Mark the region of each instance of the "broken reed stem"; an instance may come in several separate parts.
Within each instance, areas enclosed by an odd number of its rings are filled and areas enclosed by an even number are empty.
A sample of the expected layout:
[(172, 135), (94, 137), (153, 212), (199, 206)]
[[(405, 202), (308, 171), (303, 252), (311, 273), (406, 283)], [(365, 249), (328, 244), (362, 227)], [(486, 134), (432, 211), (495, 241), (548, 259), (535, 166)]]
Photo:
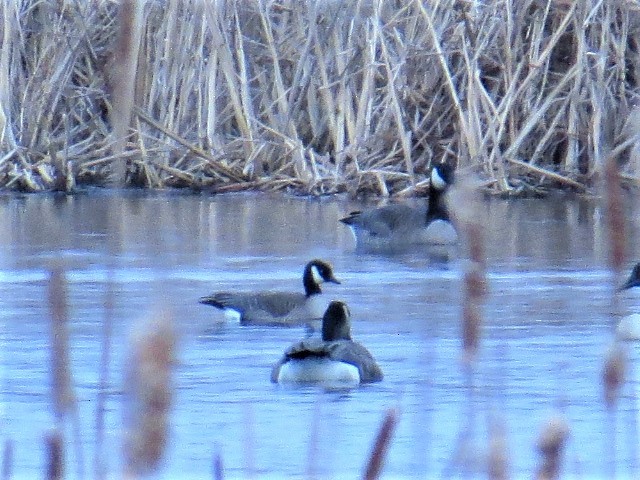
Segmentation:
[(537, 444), (537, 448), (542, 457), (541, 462), (535, 476), (535, 480), (555, 480), (560, 478), (561, 464), (565, 446), (570, 433), (569, 426), (564, 416), (557, 414), (552, 416), (546, 421), (538, 438)]
[(125, 433), (123, 453), (124, 459), (124, 476), (128, 478), (136, 478), (156, 471), (168, 441), (169, 415), (173, 396), (171, 379), (176, 339), (173, 324), (173, 318), (167, 311), (163, 310), (153, 314), (139, 324), (130, 341), (130, 358), (127, 364), (125, 383), (126, 400), (125, 409)]
[(380, 477), (391, 439), (398, 421), (398, 411), (394, 408), (387, 410), (384, 419), (377, 434), (363, 477), (366, 480), (376, 480)]

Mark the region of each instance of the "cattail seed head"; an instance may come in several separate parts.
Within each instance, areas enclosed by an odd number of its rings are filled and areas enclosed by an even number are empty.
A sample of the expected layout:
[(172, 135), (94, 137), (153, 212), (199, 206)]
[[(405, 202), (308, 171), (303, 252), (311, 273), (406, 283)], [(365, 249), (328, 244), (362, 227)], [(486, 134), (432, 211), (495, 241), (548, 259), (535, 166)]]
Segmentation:
[(141, 475), (154, 471), (158, 466), (168, 440), (169, 420), (169, 412), (172, 400), (171, 369), (174, 362), (174, 351), (176, 340), (171, 316), (165, 311), (159, 311), (142, 323), (139, 330), (134, 333), (132, 340), (125, 387), (127, 403), (126, 407), (124, 453), (126, 474)]
[(565, 417), (559, 414), (554, 414), (546, 421), (538, 438), (537, 444), (537, 448), (542, 457), (542, 462), (536, 474), (536, 479), (541, 480), (552, 480), (559, 479), (562, 456), (566, 442), (570, 433), (570, 429)]
[(604, 397), (605, 403), (608, 408), (614, 407), (619, 395), (620, 389), (624, 383), (626, 371), (627, 359), (626, 352), (623, 346), (619, 342), (615, 342), (606, 354), (602, 372), (602, 379), (604, 391)]

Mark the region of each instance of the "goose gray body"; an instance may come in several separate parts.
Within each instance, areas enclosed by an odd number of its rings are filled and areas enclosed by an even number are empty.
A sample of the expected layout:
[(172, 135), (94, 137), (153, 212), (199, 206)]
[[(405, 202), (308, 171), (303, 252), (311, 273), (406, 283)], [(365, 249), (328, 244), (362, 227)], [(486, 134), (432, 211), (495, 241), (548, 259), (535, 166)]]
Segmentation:
[(307, 338), (295, 343), (288, 348), (278, 363), (272, 368), (271, 381), (275, 383), (292, 383), (355, 384), (377, 382), (383, 380), (383, 373), (372, 355), (365, 347), (351, 339), (350, 326), (350, 314), (347, 306), (343, 302), (332, 301), (323, 316), (322, 325), (322, 338)]
[(218, 292), (200, 299), (200, 303), (213, 306), (237, 317), (242, 325), (264, 325), (285, 326), (318, 323), (322, 317), (328, 302), (323, 296), (320, 286), (323, 282), (340, 283), (334, 276), (331, 265), (321, 260), (316, 259), (306, 264), (303, 274), (303, 280), (304, 292), (272, 291), (244, 292)]
[[(622, 318), (616, 328), (616, 334), (619, 339), (629, 341), (640, 341), (640, 313), (632, 313)], [(626, 282), (620, 287), (620, 291), (626, 290), (640, 286), (640, 263), (637, 263), (633, 268)]]
[(365, 211), (356, 211), (339, 220), (350, 227), (356, 240), (356, 247), (358, 251), (377, 252), (404, 250), (412, 246), (421, 245), (446, 246), (455, 245), (458, 240), (457, 232), (450, 221), (448, 212), (444, 200), (444, 195), (453, 181), (454, 174), (451, 166), (444, 164), (433, 167), (431, 174), (431, 186), (427, 206), (413, 207), (403, 204), (393, 204)]

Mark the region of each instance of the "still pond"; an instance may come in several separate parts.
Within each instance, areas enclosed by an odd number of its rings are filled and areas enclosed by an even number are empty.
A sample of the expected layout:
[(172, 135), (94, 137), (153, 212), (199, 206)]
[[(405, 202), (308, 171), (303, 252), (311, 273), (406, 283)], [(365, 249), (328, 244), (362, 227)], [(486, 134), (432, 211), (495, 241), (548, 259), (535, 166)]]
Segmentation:
[[(383, 478), (414, 477), (432, 478), (483, 477), (483, 456), (488, 446), (488, 431), (497, 425), (503, 427), (510, 475), (531, 478), (540, 461), (535, 442), (546, 419), (558, 410), (565, 415), (571, 431), (561, 468), (568, 477), (589, 478), (610, 475), (633, 478), (639, 476), (637, 429), (640, 345), (629, 344), (629, 379), (615, 415), (607, 411), (602, 400), (601, 373), (604, 355), (612, 339), (612, 279), (607, 270), (606, 226), (599, 201), (571, 199), (485, 200), (488, 295), (485, 306), (481, 350), (470, 391), (461, 363), (460, 315), (462, 260), (432, 261), (419, 251), (397, 256), (355, 254), (352, 234), (337, 219), (360, 205), (342, 198), (313, 199), (265, 195), (203, 196), (94, 192), (72, 196), (56, 195), (7, 196), (0, 198), (0, 442), (11, 446), (13, 478), (42, 478), (45, 462), (44, 436), (53, 425), (50, 390), (48, 272), (53, 263), (64, 264), (68, 283), (72, 377), (79, 408), (80, 449), (73, 447), (74, 430), (65, 429), (68, 479), (78, 476), (81, 450), (85, 476), (93, 479), (96, 447), (96, 416), (105, 301), (109, 293), (114, 297), (113, 330), (103, 460), (111, 477), (121, 473), (122, 387), (129, 333), (141, 319), (159, 305), (172, 311), (179, 334), (169, 446), (159, 473), (160, 478), (212, 478), (213, 458), (221, 457), (225, 478), (356, 478), (362, 473), (381, 422), (389, 409), (396, 409), (399, 417), (383, 471)], [(383, 382), (343, 391), (278, 386), (269, 382), (270, 368), (289, 344), (305, 335), (301, 328), (243, 327), (226, 321), (219, 311), (198, 303), (199, 297), (220, 290), (282, 289), (301, 290), (302, 267), (314, 257), (329, 260), (342, 284), (324, 286), (328, 296), (346, 301), (351, 308), (353, 336), (370, 350), (386, 374)], [(628, 200), (628, 269), (640, 258), (639, 198)], [(620, 296), (622, 311), (640, 311), (640, 296), (627, 291)]]

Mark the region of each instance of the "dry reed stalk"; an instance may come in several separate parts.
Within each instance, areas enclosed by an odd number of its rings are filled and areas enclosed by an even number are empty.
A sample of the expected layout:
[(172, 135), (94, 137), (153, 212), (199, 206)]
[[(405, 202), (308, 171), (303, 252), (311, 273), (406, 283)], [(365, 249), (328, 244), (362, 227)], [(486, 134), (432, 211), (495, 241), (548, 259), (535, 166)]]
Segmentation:
[[(413, 192), (412, 186), (424, 180), (431, 162), (456, 160), (460, 166), (483, 171), (490, 191), (514, 193), (552, 184), (571, 189), (589, 188), (594, 174), (602, 171), (603, 150), (615, 148), (611, 116), (629, 109), (639, 92), (640, 64), (634, 46), (640, 37), (640, 13), (633, 2), (570, 2), (508, 1), (460, 2), (452, 0), (399, 2), (264, 2), (139, 1), (83, 3), (72, 0), (45, 3), (28, 0), (20, 11), (11, 4), (3, 5), (3, 41), (0, 50), (0, 105), (0, 185), (30, 191), (102, 182), (115, 169), (120, 181), (163, 187), (191, 185), (227, 189), (231, 181), (249, 189), (257, 181), (289, 179), (299, 192), (318, 194), (346, 190), (353, 194)], [(190, 148), (165, 135), (170, 131), (232, 171), (242, 171), (246, 180), (230, 179), (208, 163), (185, 154)], [(134, 90), (137, 106), (163, 127), (134, 126), (130, 145), (126, 142)], [(406, 174), (405, 178), (378, 177), (373, 181), (361, 177), (373, 169)], [(621, 148), (621, 163), (629, 162), (629, 176), (639, 182), (637, 161)], [(108, 57), (122, 59), (114, 64), (112, 116), (106, 86), (110, 79)], [(133, 175), (125, 177), (124, 164), (130, 157), (135, 161)], [(112, 162), (99, 161), (110, 147)]]
[[(604, 184), (606, 205), (605, 209), (606, 213), (609, 251), (609, 267), (612, 273), (611, 297), (612, 317), (612, 328), (615, 328), (620, 317), (618, 298), (616, 292), (619, 278), (624, 264), (625, 252), (625, 231), (624, 208), (616, 157), (609, 155), (604, 166)], [(605, 358), (602, 374), (605, 404), (610, 410), (615, 407), (621, 389), (625, 381), (626, 363), (626, 353), (622, 344), (616, 341)]]
[(481, 203), (478, 197), (478, 185), (468, 178), (460, 178), (450, 193), (447, 201), (450, 206), (455, 221), (467, 250), (469, 262), (465, 271), (463, 280), (462, 333), (463, 359), (465, 364), (469, 365), (475, 358), (479, 349), (482, 321), (482, 306), (487, 290), (487, 286), (485, 274), (486, 264), (484, 248), (483, 217), (480, 207)]
[(624, 265), (625, 253), (625, 232), (624, 207), (622, 195), (622, 190), (619, 177), (617, 161), (615, 157), (609, 156), (605, 164), (604, 179), (604, 183), (606, 203), (606, 214), (608, 235), (609, 253), (609, 266), (614, 276), (614, 291)]
[(163, 310), (154, 313), (138, 325), (139, 329), (132, 335), (130, 342), (130, 360), (127, 364), (125, 383), (126, 399), (125, 433), (123, 453), (124, 457), (124, 476), (128, 478), (136, 478), (155, 471), (158, 467), (169, 437), (169, 416), (172, 399), (172, 366), (174, 361), (176, 338), (173, 325), (173, 318), (167, 311)]
[(363, 477), (366, 480), (374, 480), (380, 478), (390, 442), (396, 427), (398, 420), (399, 412), (395, 409), (389, 409), (386, 413), (375, 440)]
[(57, 427), (46, 434), (45, 438), (46, 454), (46, 480), (60, 480), (64, 478), (64, 442), (62, 434)]
[(52, 406), (57, 429), (62, 437), (62, 425), (70, 413), (72, 418), (73, 435), (77, 470), (80, 477), (84, 477), (84, 455), (83, 451), (76, 397), (73, 390), (69, 351), (70, 347), (68, 323), (69, 325), (67, 284), (64, 272), (60, 267), (53, 267), (50, 273), (48, 293), (48, 301), (51, 318), (50, 345), (50, 360), (52, 380)]
[(560, 415), (552, 415), (544, 424), (537, 441), (537, 448), (542, 457), (540, 465), (535, 476), (536, 480), (554, 480), (560, 478), (561, 463), (565, 445), (570, 433), (569, 425), (564, 417)]
[[(0, 145), (4, 144), (5, 140), (7, 145), (11, 151), (15, 152), (17, 146), (14, 131), (14, 123), (10, 106), (11, 104), (10, 100), (13, 93), (12, 84), (9, 77), (10, 71), (12, 37), (16, 34), (19, 14), (19, 4), (11, 2), (4, 2), (0, 7), (2, 14), (2, 40), (0, 48)], [(0, 162), (1, 166), (7, 158), (3, 158)]]
[(104, 450), (105, 422), (106, 403), (108, 394), (113, 324), (115, 304), (115, 296), (114, 287), (115, 283), (113, 266), (109, 266), (107, 270), (107, 278), (104, 301), (102, 332), (101, 333), (101, 353), (99, 367), (99, 375), (97, 396), (96, 403), (96, 416), (95, 420), (96, 440), (94, 462), (94, 474), (96, 479), (103, 479), (107, 477), (107, 463)]
[[(125, 150), (134, 106), (135, 84), (142, 26), (142, 11), (144, 7), (144, 0), (123, 0), (121, 4), (118, 19), (118, 33), (116, 45), (114, 49), (110, 81), (112, 104), (111, 116), (113, 143), (113, 155), (119, 157)], [(121, 187), (125, 185), (126, 179), (126, 161), (123, 157), (113, 163), (112, 180), (114, 184)]]
[(627, 369), (627, 356), (623, 345), (616, 341), (611, 347), (605, 356), (602, 372), (602, 379), (605, 405), (610, 409), (614, 408), (620, 395), (620, 391), (624, 383)]
[(159, 123), (154, 120), (140, 109), (136, 108), (135, 112), (138, 117), (170, 138), (182, 145), (190, 151), (205, 160), (210, 168), (225, 177), (237, 182), (245, 182), (249, 180), (244, 174), (236, 172), (219, 162), (212, 156), (203, 150), (192, 144), (178, 135), (166, 129)]

